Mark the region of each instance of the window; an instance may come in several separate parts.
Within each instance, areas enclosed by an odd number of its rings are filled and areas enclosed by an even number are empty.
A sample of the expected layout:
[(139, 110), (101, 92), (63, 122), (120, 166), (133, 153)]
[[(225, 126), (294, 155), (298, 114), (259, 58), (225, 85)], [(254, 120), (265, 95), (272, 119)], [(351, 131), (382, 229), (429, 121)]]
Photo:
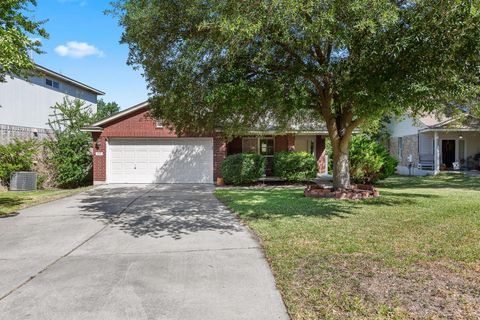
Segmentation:
[(260, 148), (260, 155), (267, 156), (273, 156), (274, 152), (274, 142), (273, 138), (263, 138), (259, 140)]
[(402, 137), (398, 137), (398, 159), (400, 160), (402, 159), (403, 151), (403, 139)]
[(245, 153), (258, 153), (258, 138), (256, 138), (244, 137), (242, 140), (242, 152)]
[(156, 127), (159, 128), (163, 128), (164, 125), (163, 120), (164, 119), (158, 118), (156, 120)]
[(45, 84), (50, 87), (52, 87), (58, 89), (59, 89), (59, 82), (46, 78), (45, 80)]
[(309, 139), (308, 141), (307, 139), (309, 153), (314, 156), (315, 156), (316, 143), (315, 139)]

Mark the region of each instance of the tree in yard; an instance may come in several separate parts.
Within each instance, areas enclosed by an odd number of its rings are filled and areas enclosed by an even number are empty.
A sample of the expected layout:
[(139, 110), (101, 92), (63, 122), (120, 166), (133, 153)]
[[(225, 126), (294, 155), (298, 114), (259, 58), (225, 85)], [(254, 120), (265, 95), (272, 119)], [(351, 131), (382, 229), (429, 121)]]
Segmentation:
[(9, 74), (14, 74), (22, 76), (26, 76), (34, 67), (34, 63), (30, 57), (30, 52), (41, 53), (40, 47), (41, 41), (30, 37), (39, 37), (48, 38), (48, 34), (42, 26), (45, 21), (34, 21), (25, 14), (29, 10), (29, 6), (36, 6), (36, 0), (2, 0), (0, 3), (0, 82), (5, 81), (5, 76)]
[(120, 111), (119, 105), (115, 102), (106, 102), (102, 99), (99, 99), (97, 103), (97, 110), (95, 114), (95, 121), (98, 121), (106, 118)]
[(248, 0), (242, 1), (200, 0), (161, 1), (157, 0), (122, 0), (116, 2), (112, 10), (124, 28), (122, 39), (130, 48), (128, 63), (143, 68), (152, 93), (151, 103), (153, 115), (161, 117), (180, 133), (210, 131), (220, 127), (227, 136), (243, 133), (262, 119), (272, 119), (283, 125), (299, 117), (325, 121), (333, 147), (334, 188), (348, 188), (350, 184), (348, 147), (353, 131), (360, 126), (372, 123), (386, 116), (402, 114), (409, 110), (414, 113), (440, 111), (447, 106), (462, 105), (478, 106), (480, 67), (480, 2), (463, 0), (303, 0)]
[(80, 129), (85, 126), (91, 124), (93, 117), (90, 106), (85, 105), (85, 103), (77, 99), (71, 100), (64, 98), (63, 103), (57, 103), (52, 107), (53, 113), (49, 120), (49, 125), (53, 133), (52, 138), (44, 143), (47, 150), (48, 161), (54, 172), (54, 178), (57, 184), (62, 187), (76, 187), (87, 183), (92, 165), (92, 156), (90, 151), (91, 145), (91, 137), (89, 133), (81, 132)]

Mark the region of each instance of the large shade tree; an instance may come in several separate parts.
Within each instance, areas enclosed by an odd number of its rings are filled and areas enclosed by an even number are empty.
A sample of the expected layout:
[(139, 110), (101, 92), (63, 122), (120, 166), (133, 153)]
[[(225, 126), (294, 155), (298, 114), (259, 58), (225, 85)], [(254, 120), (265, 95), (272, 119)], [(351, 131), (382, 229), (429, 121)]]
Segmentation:
[(259, 119), (268, 119), (284, 125), (299, 117), (325, 121), (332, 144), (334, 160), (334, 187), (347, 189), (350, 185), (348, 147), (353, 131), (360, 126), (372, 123), (385, 116), (410, 112), (440, 111), (446, 107), (467, 105), (476, 107), (479, 90), (480, 42), (480, 1), (454, 0), (252, 0), (235, 1), (215, 0), (126, 0), (116, 2), (112, 11), (125, 29), (121, 40), (130, 47), (129, 63), (144, 70), (152, 95), (152, 113), (161, 116), (179, 132), (204, 131), (221, 127), (224, 133), (231, 136), (245, 131), (258, 123)]
[(48, 38), (48, 34), (42, 26), (45, 21), (37, 21), (30, 16), (33, 7), (36, 6), (36, 0), (0, 0), (0, 82), (5, 81), (5, 75), (15, 75), (25, 76), (34, 69), (34, 63), (31, 58), (31, 53), (42, 53), (40, 38)]

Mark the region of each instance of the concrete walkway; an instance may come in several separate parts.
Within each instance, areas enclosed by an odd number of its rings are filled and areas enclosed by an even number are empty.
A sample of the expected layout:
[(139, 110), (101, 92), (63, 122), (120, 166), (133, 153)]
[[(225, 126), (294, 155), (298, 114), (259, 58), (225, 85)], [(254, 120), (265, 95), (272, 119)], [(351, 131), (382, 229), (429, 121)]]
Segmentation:
[(119, 185), (99, 187), (85, 193), (23, 210), (18, 217), (0, 219), (0, 319), (225, 319), (289, 319), (269, 268), (256, 240), (212, 194), (213, 187), (202, 185)]

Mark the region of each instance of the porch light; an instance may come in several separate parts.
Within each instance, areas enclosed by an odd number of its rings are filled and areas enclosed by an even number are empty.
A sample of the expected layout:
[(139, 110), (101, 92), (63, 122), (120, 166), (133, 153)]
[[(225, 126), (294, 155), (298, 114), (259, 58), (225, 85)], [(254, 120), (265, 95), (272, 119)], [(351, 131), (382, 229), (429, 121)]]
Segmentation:
[(460, 134), (459, 137), (459, 139), (463, 139), (464, 138), (462, 134)]
[(102, 139), (98, 138), (95, 143), (96, 148), (99, 149), (101, 146), (101, 140)]

